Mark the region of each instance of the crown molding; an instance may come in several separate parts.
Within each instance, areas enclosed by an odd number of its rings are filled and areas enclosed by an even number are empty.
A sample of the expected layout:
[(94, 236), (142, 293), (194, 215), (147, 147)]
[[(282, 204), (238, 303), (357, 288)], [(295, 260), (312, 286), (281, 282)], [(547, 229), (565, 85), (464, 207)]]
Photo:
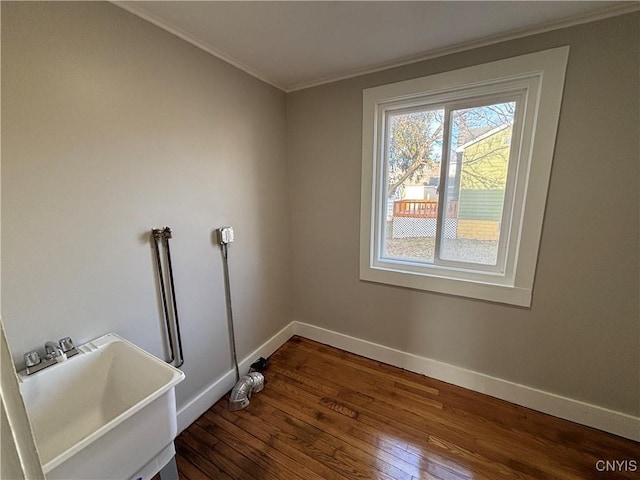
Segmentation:
[[(178, 37), (204, 51), (243, 71), (259, 80), (285, 92), (288, 91), (283, 87), (265, 76), (257, 70), (249, 66), (220, 50), (188, 33), (167, 21), (156, 16), (136, 6), (129, 2), (110, 0), (110, 3), (127, 11)], [(143, 1), (138, 3), (144, 4)]]
[(515, 30), (503, 34), (493, 35), (443, 48), (430, 50), (420, 54), (410, 56), (391, 62), (385, 62), (364, 68), (355, 69), (343, 74), (331, 75), (310, 81), (302, 82), (287, 86), (269, 78), (257, 70), (211, 45), (199, 39), (167, 21), (156, 16), (129, 2), (110, 0), (111, 3), (147, 21), (256, 78), (284, 92), (289, 93), (380, 71), (407, 65), (490, 45), (538, 34), (640, 11), (640, 3), (634, 2), (604, 8), (588, 14), (576, 16), (533, 27)]
[(318, 86), (407, 65), (491, 45), (551, 31), (583, 24), (640, 11), (640, 3), (634, 3), (609, 7), (584, 15), (577, 16), (533, 27), (516, 30), (502, 34), (494, 35), (471, 41), (461, 43), (448, 47), (428, 51), (421, 54), (407, 57), (391, 62), (382, 63), (362, 69), (358, 69), (342, 75), (329, 76), (313, 81), (296, 84), (284, 90), (289, 93)]

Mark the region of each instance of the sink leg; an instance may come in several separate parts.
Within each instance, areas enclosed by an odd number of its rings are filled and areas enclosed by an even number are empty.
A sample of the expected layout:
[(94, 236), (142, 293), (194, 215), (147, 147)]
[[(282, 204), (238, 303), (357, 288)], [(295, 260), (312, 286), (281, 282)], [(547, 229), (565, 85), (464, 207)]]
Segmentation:
[(161, 480), (179, 480), (178, 472), (175, 457), (174, 455), (169, 462), (160, 470), (159, 474)]

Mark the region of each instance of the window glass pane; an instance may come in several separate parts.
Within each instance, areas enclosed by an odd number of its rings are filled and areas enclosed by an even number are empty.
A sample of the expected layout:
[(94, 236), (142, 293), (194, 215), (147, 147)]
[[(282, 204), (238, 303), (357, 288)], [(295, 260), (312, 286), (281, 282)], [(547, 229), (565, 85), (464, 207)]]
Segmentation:
[(515, 115), (516, 102), (506, 102), (469, 108), (451, 110), (450, 118), (450, 145), (445, 197), (445, 221), (440, 244), (440, 258), (445, 260), (497, 266), (502, 216), (503, 212), (512, 134)]
[(416, 261), (433, 262), (437, 219), (437, 206), (442, 155), (444, 122), (444, 108), (408, 112), (392, 113), (387, 116), (386, 160), (387, 200), (385, 231), (382, 253), (382, 257), (408, 259)]

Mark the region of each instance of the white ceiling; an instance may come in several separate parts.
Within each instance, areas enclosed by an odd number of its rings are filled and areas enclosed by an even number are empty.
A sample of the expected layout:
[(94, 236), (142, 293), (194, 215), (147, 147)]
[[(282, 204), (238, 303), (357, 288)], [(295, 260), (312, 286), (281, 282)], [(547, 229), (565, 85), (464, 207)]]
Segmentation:
[(126, 1), (114, 3), (171, 32), (286, 92), (355, 75), (528, 34), (615, 15), (639, 8), (637, 2), (587, 1), (538, 1), (532, 2), (510, 1), (406, 1), (272, 1)]

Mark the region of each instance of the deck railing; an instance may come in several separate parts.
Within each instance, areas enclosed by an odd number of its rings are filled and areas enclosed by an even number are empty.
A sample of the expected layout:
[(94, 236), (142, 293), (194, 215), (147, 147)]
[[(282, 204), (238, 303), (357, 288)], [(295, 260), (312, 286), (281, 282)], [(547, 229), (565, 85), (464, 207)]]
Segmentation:
[[(438, 205), (438, 201), (434, 200), (399, 200), (394, 202), (393, 217), (426, 218), (437, 218)], [(452, 200), (448, 202), (445, 214), (446, 218), (457, 218), (458, 212), (458, 200)]]

